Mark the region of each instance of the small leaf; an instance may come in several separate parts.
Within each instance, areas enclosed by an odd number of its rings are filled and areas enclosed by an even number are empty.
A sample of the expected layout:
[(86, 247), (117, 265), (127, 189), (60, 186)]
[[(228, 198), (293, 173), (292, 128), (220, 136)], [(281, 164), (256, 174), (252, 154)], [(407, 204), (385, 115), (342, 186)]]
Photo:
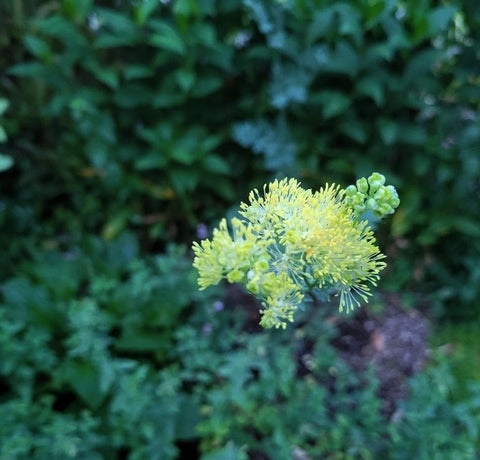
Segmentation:
[(367, 133), (366, 128), (363, 124), (358, 121), (354, 120), (348, 120), (340, 124), (340, 131), (352, 139), (362, 144), (366, 141), (367, 137)]
[(396, 124), (390, 120), (384, 118), (380, 118), (377, 124), (379, 130), (380, 136), (386, 145), (392, 145), (396, 140), (398, 136), (398, 129)]
[(141, 25), (145, 23), (146, 21), (158, 7), (160, 2), (157, 0), (142, 0), (142, 2), (139, 2), (139, 5), (135, 7), (135, 18), (137, 23)]
[(182, 38), (175, 29), (166, 23), (161, 21), (155, 21), (152, 25), (157, 33), (154, 33), (149, 40), (149, 43), (153, 46), (170, 51), (183, 55), (186, 53), (186, 47), (184, 42)]
[(91, 362), (76, 360), (70, 360), (65, 363), (65, 372), (67, 380), (78, 395), (90, 408), (94, 409), (98, 408), (106, 395), (108, 388), (104, 388), (102, 392), (101, 376), (98, 368)]
[(180, 404), (180, 408), (177, 414), (175, 427), (176, 439), (185, 440), (192, 439), (197, 437), (196, 428), (201, 419), (199, 402), (197, 397), (193, 395), (182, 395)]
[(0, 127), (0, 143), (5, 143), (8, 138), (7, 134), (5, 130), (1, 124)]
[(360, 95), (368, 96), (372, 98), (378, 107), (384, 106), (384, 91), (382, 81), (377, 78), (371, 77), (366, 77), (359, 81), (357, 85), (356, 90)]
[(430, 36), (438, 34), (447, 28), (450, 21), (453, 17), (456, 11), (456, 7), (446, 6), (434, 8), (429, 14), (428, 17), (428, 32)]
[(178, 69), (175, 73), (175, 77), (177, 82), (180, 87), (184, 92), (188, 92), (192, 87), (195, 81), (195, 74), (192, 72), (186, 69)]
[(203, 164), (203, 168), (207, 171), (216, 174), (229, 174), (231, 169), (229, 163), (219, 156), (214, 154), (211, 154), (204, 157), (202, 162)]
[(164, 168), (167, 164), (167, 160), (165, 156), (162, 152), (152, 152), (148, 154), (139, 158), (135, 163), (135, 168), (140, 171), (147, 170), (160, 169)]
[(5, 98), (0, 98), (0, 116), (3, 115), (8, 108), (9, 106), (9, 101)]
[(32, 55), (42, 60), (47, 60), (51, 55), (51, 51), (49, 45), (45, 41), (38, 38), (32, 35), (27, 35), (24, 40), (25, 47), (29, 50)]
[(343, 113), (347, 109), (350, 104), (350, 98), (344, 94), (336, 91), (324, 91), (319, 94), (315, 99), (321, 104), (323, 117), (327, 119), (332, 118)]
[(13, 66), (8, 69), (8, 73), (15, 76), (24, 77), (47, 77), (50, 73), (50, 68), (42, 63), (36, 62), (31, 62), (27, 63), (21, 63)]
[(10, 156), (6, 155), (0, 153), (0, 172), (6, 171), (7, 170), (13, 166), (14, 162), (13, 160)]

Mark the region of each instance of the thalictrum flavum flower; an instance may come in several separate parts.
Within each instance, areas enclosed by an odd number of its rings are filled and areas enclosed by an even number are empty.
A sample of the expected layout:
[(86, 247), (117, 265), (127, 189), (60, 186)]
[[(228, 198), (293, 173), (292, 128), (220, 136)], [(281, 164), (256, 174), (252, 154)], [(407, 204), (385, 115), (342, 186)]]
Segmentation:
[(262, 193), (257, 190), (251, 191), (248, 203), (241, 203), (239, 212), (240, 218), (233, 218), (228, 226), (226, 220), (222, 219), (212, 238), (193, 243), (194, 265), (199, 274), (198, 280), (200, 289), (204, 289), (225, 279), (229, 282), (242, 284), (247, 290), (262, 300), (261, 323), (265, 328), (276, 327), (285, 328), (287, 323), (293, 321), (294, 313), (306, 293), (314, 288), (320, 288), (339, 297), (339, 310), (350, 311), (362, 302), (367, 302), (371, 286), (375, 286), (381, 270), (385, 267), (384, 256), (377, 246), (373, 233), (366, 220), (360, 220), (363, 213), (370, 209), (378, 219), (392, 213), (399, 203), (397, 192), (393, 186), (385, 186), (385, 177), (375, 172), (367, 179), (363, 178), (344, 190), (335, 185), (327, 185), (316, 192), (303, 188), (296, 179), (276, 180), (265, 186)]

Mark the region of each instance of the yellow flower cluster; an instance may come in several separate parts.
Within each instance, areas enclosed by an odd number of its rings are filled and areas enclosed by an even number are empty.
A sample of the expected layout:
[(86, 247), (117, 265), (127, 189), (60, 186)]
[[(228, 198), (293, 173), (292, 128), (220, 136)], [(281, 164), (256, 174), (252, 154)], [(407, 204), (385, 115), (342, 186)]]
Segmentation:
[(358, 221), (355, 211), (345, 198), (345, 192), (335, 185), (328, 185), (316, 192), (302, 188), (296, 179), (275, 180), (264, 188), (261, 195), (256, 189), (250, 193), (249, 203), (241, 203), (239, 212), (241, 219), (235, 218), (231, 220), (230, 231), (224, 218), (214, 231), (212, 239), (193, 244), (194, 266), (198, 271), (200, 290), (224, 280), (243, 284), (247, 290), (261, 299), (263, 306), (261, 324), (265, 327), (286, 327), (287, 321), (292, 322), (294, 312), (303, 299), (305, 292), (313, 288), (319, 288), (339, 295), (339, 308), (349, 310), (367, 300), (371, 284), (375, 286), (380, 271), (384, 268), (383, 256), (375, 244), (375, 239), (366, 221)]

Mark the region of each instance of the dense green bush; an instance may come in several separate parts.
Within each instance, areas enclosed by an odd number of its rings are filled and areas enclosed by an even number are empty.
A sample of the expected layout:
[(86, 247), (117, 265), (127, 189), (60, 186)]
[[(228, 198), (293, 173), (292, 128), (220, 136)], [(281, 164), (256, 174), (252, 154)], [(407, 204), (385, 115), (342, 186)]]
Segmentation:
[(3, 422), (0, 427), (0, 459), (84, 458), (89, 459), (245, 459), (250, 458), (291, 459), (293, 455), (330, 459), (471, 459), (479, 436), (478, 387), (473, 400), (464, 399), (452, 406), (449, 393), (453, 377), (446, 367), (435, 367), (412, 382), (412, 396), (399, 410), (391, 424), (385, 422), (376, 393), (377, 385), (373, 371), (357, 377), (329, 343), (338, 332), (325, 319), (326, 309), (309, 309), (307, 318), (300, 315), (297, 329), (255, 332), (259, 317), (248, 318), (246, 305), (234, 301), (224, 306), (220, 289), (201, 295), (195, 288), (195, 273), (179, 248), (172, 248), (163, 256), (139, 259), (135, 239), (129, 235), (107, 244), (92, 238), (68, 252), (42, 252), (19, 268), (16, 276), (3, 283), (0, 316), (0, 410)]
[(3, 221), (10, 236), (34, 232), (47, 240), (84, 230), (100, 232), (109, 239), (129, 228), (142, 233), (147, 248), (172, 238), (186, 240), (197, 222), (213, 222), (233, 200), (244, 199), (247, 190), (273, 175), (294, 174), (312, 187), (333, 180), (344, 184), (372, 170), (380, 170), (392, 177), (402, 196), (402, 208), (392, 223), (392, 288), (426, 286), (434, 298), (454, 307), (450, 312), (465, 316), (472, 312), (469, 303), (478, 296), (480, 247), (470, 241), (480, 235), (477, 197), (479, 180), (478, 129), (479, 92), (477, 48), (479, 15), (473, 2), (353, 1), (295, 0), (271, 2), (244, 0), (215, 1), (211, 0), (161, 2), (150, 0), (135, 2), (54, 1), (47, 6), (18, 0), (1, 6), (7, 34), (0, 43), (2, 67), (9, 69), (0, 79), (0, 90), (12, 101), (3, 123), (11, 138), (6, 152), (16, 164), (2, 179)]

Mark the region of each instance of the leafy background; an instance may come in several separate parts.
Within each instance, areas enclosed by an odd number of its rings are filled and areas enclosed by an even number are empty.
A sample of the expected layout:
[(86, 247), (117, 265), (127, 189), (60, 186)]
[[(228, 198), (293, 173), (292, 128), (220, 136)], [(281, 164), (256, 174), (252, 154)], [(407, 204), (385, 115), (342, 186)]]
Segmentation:
[[(0, 4), (0, 108), (0, 227), (2, 242), (0, 325), (0, 404), (4, 422), (0, 426), (0, 458), (259, 459), (474, 458), (479, 447), (480, 407), (478, 318), (480, 313), (479, 125), (480, 79), (480, 11), (475, 1), (311, 0), (255, 1), (251, 0), (11, 1)], [(432, 322), (431, 357), (426, 368), (411, 379), (409, 395), (386, 424), (374, 370), (363, 377), (352, 371), (332, 344), (339, 332), (328, 305), (318, 309), (285, 333), (259, 331), (251, 299), (233, 296), (222, 287), (199, 294), (191, 266), (190, 241), (210, 228), (253, 188), (277, 176), (295, 176), (312, 188), (333, 181), (346, 185), (375, 169), (384, 173), (400, 192), (402, 207), (378, 232), (390, 264), (380, 290), (396, 293), (409, 312), (418, 309)], [(298, 370), (304, 344), (309, 346), (309, 372)], [(383, 311), (388, 302), (379, 295), (371, 309)]]

